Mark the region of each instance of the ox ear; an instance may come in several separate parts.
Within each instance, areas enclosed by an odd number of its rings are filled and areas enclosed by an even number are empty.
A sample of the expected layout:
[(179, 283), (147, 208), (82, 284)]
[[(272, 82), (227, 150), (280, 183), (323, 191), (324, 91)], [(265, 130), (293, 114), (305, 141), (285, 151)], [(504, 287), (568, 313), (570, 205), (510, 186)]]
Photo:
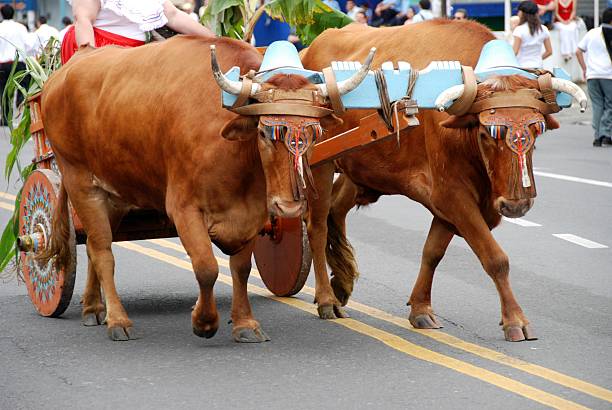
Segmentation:
[(239, 116), (226, 123), (221, 131), (222, 137), (228, 140), (235, 141), (243, 141), (251, 139), (257, 136), (258, 117), (254, 116)]
[(455, 129), (460, 128), (471, 128), (479, 125), (478, 117), (474, 114), (465, 114), (467, 115), (457, 116), (453, 115), (449, 116), (446, 120), (440, 122), (440, 126), (447, 128), (451, 128)]
[(559, 122), (553, 116), (549, 114), (547, 114), (543, 117), (545, 117), (546, 126), (547, 130), (551, 130), (558, 129), (560, 126)]

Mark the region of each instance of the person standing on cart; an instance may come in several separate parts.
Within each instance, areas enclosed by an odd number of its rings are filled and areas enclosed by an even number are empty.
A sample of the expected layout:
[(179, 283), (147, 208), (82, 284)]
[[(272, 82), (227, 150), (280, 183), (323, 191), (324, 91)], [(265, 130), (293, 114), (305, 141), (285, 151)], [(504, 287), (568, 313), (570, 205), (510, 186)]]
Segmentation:
[(67, 0), (72, 6), (72, 10), (75, 20), (74, 26), (67, 31), (62, 43), (62, 63), (67, 62), (80, 46), (85, 45), (100, 47), (107, 45), (118, 45), (128, 47), (136, 47), (144, 44), (147, 32), (166, 26), (178, 33), (196, 35), (207, 37), (214, 37), (214, 33), (193, 20), (185, 13), (179, 10), (168, 0)]

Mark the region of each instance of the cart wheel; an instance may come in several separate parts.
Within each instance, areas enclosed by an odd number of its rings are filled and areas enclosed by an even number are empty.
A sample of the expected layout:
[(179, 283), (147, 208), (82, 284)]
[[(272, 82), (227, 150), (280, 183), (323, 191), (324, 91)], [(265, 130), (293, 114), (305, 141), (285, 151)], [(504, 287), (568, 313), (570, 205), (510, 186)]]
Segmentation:
[(256, 240), (254, 251), (255, 261), (263, 282), (270, 291), (277, 296), (290, 296), (299, 292), (306, 282), (310, 269), (312, 260), (306, 226), (301, 218), (273, 218), (267, 225), (261, 235)]
[[(19, 268), (25, 281), (30, 299), (41, 316), (58, 317), (65, 311), (69, 304), (72, 296), (76, 272), (76, 244), (74, 234), (70, 236), (69, 246), (72, 257), (70, 267), (58, 271), (51, 261), (44, 265), (33, 258), (35, 252), (45, 245), (51, 232), (51, 223), (60, 187), (60, 177), (55, 172), (45, 169), (38, 169), (32, 173), (25, 182), (22, 192), (19, 213), (19, 234), (31, 240), (32, 252), (20, 252), (20, 261)], [(74, 230), (72, 220), (70, 216), (70, 230)]]

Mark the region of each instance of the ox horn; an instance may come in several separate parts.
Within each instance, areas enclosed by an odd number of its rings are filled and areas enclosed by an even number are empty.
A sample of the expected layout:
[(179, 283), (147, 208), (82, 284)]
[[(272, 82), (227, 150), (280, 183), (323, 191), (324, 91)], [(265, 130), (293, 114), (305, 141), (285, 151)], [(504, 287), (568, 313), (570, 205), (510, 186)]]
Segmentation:
[(580, 106), (580, 112), (585, 112), (587, 105), (587, 97), (583, 90), (573, 82), (564, 79), (556, 78), (552, 78), (551, 81), (553, 90), (566, 93), (570, 95), (577, 100)]
[[(364, 63), (354, 75), (347, 79), (337, 83), (338, 92), (340, 96), (344, 95), (348, 93), (358, 87), (360, 83), (364, 80), (369, 70), (376, 52), (376, 48), (372, 47)], [(320, 94), (324, 96), (328, 96), (327, 85), (325, 84), (317, 84)]]
[[(241, 91), (242, 87), (242, 81), (234, 81), (227, 78), (221, 71), (218, 62), (216, 54), (216, 45), (210, 45), (211, 57), (211, 64), (213, 76), (219, 86), (222, 90), (234, 95), (239, 95)], [(250, 95), (257, 93), (260, 89), (260, 85), (254, 82), (253, 82), (251, 90)]]
[(446, 110), (446, 105), (450, 102), (455, 100), (463, 95), (465, 88), (466, 87), (462, 84), (456, 85), (446, 89), (437, 97), (434, 104), (438, 111), (442, 112)]

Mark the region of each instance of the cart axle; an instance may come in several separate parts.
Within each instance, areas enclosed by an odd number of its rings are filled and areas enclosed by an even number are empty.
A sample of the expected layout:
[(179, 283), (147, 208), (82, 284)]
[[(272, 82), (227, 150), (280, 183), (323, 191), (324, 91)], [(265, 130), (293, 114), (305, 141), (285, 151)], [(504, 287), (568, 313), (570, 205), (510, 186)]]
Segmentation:
[(35, 229), (35, 232), (29, 235), (22, 235), (17, 238), (17, 245), (18, 249), (22, 252), (32, 252), (36, 253), (45, 248), (46, 244), (46, 234), (42, 225), (38, 224)]

